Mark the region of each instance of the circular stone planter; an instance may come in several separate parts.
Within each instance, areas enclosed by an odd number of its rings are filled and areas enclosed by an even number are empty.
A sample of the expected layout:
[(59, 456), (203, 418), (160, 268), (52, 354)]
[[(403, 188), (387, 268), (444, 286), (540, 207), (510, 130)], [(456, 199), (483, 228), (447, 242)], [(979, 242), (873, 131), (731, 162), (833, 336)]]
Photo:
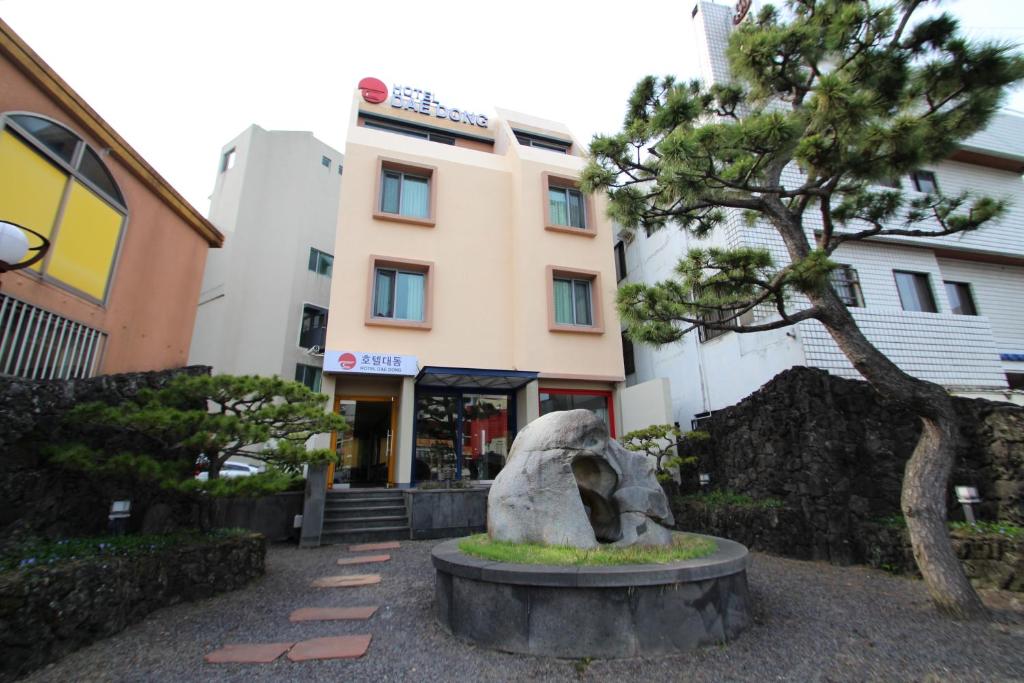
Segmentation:
[(459, 538), (437, 545), (431, 553), (436, 572), (435, 596), (438, 622), (453, 635), (483, 646), (510, 652), (568, 658), (615, 658), (677, 654), (704, 644), (720, 643), (734, 638), (751, 623), (746, 572), (750, 554), (741, 543), (710, 536), (717, 543), (717, 551), (705, 558), (662, 564), (572, 567), (502, 563), (469, 556), (458, 550)]

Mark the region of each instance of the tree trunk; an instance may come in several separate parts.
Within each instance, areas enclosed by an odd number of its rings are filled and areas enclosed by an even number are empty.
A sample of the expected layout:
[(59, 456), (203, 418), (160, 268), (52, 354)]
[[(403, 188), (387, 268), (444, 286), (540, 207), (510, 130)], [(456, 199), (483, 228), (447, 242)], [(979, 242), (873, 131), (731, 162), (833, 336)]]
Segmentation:
[(884, 396), (903, 405), (918, 415), (922, 423), (922, 432), (914, 451), (905, 468), (902, 487), (901, 506), (907, 525), (915, 559), (933, 602), (940, 611), (958, 619), (987, 619), (987, 611), (970, 583), (952, 546), (947, 525), (946, 502), (949, 483), (959, 441), (959, 420), (949, 393), (941, 386), (912, 377), (899, 368), (866, 338), (845, 306), (830, 288), (823, 292), (810, 295), (812, 302), (822, 310), (821, 320), (837, 344), (861, 375)]

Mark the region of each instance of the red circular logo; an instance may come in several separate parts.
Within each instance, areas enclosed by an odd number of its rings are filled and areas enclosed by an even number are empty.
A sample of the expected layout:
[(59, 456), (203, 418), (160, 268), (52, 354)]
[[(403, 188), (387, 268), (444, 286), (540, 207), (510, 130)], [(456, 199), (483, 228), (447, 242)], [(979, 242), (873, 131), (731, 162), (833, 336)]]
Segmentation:
[(364, 99), (368, 102), (376, 104), (385, 101), (388, 95), (387, 86), (380, 80), (372, 77), (362, 78), (357, 87), (361, 92)]
[(355, 356), (351, 353), (346, 352), (339, 355), (338, 362), (342, 370), (350, 370), (355, 367), (357, 361)]

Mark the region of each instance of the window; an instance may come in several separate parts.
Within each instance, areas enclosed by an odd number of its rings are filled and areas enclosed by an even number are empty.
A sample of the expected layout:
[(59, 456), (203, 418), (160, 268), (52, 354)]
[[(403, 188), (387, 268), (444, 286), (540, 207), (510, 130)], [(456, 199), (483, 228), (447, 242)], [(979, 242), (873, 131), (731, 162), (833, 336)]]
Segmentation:
[(1010, 390), (1024, 390), (1024, 373), (1006, 373), (1006, 377)]
[(331, 277), (333, 269), (333, 256), (314, 248), (310, 248), (308, 265), (308, 269), (313, 272)]
[(894, 275), (902, 308), (907, 311), (926, 312), (937, 312), (935, 301), (929, 283), (927, 274), (901, 271), (894, 271)]
[(622, 333), (622, 342), (624, 366), (624, 374), (628, 375), (636, 373), (635, 360), (635, 352), (633, 343), (624, 330)]
[(548, 296), (549, 330), (556, 331), (595, 333), (603, 333), (600, 299), (600, 290), (597, 272), (569, 270), (548, 266)]
[[(698, 318), (705, 322), (721, 322), (730, 318), (735, 314), (731, 311), (725, 311), (711, 309), (698, 313)], [(717, 338), (729, 332), (729, 330), (721, 329), (709, 329), (702, 326), (698, 328), (698, 338), (701, 344)], [(733, 321), (729, 324), (737, 324), (739, 321)]]
[(323, 166), (329, 169), (330, 169), (332, 162), (330, 158), (326, 156), (322, 156), (322, 158), (321, 162)]
[(568, 226), (579, 228), (585, 228), (585, 215), (583, 197), (582, 193), (577, 189), (562, 187), (549, 187), (549, 208), (552, 225)]
[(429, 179), (425, 177), (396, 171), (384, 171), (381, 199), (381, 212), (390, 213), (419, 218), (426, 218), (429, 214)]
[(426, 128), (412, 125), (406, 125), (390, 122), (386, 123), (366, 120), (363, 124), (364, 127), (371, 129), (385, 131), (449, 145), (455, 145), (455, 137)]
[(220, 170), (222, 173), (232, 169), (234, 166), (236, 158), (236, 148), (232, 148), (223, 153), (222, 157)]
[(503, 468), (514, 436), (515, 401), (508, 394), (482, 394), (448, 390), (441, 391), (427, 387), (417, 387), (415, 402), (415, 431), (416, 441), (413, 477), (416, 482), (443, 479), (493, 480)]
[(374, 316), (379, 317), (413, 321), (424, 321), (424, 289), (425, 275), (421, 273), (379, 268), (376, 273), (374, 295)]
[(614, 247), (615, 253), (616, 272), (617, 282), (621, 282), (626, 277), (627, 273), (625, 248), (625, 244), (621, 241), (618, 241)]
[(912, 173), (911, 177), (916, 190), (923, 193), (932, 194), (937, 193), (938, 190), (936, 178), (932, 171), (918, 170)]
[(833, 288), (840, 299), (847, 307), (863, 307), (864, 303), (857, 271), (849, 265), (841, 264), (830, 273), (830, 281)]
[(550, 151), (558, 152), (564, 154), (568, 154), (572, 144), (570, 141), (561, 140), (519, 130), (514, 130), (515, 137), (520, 145), (538, 148)]
[(297, 364), (295, 372), (295, 381), (302, 383), (311, 390), (315, 392), (320, 392), (322, 380), (322, 370), (318, 367), (302, 364)]
[(614, 423), (614, 414), (611, 391), (579, 390), (541, 388), (539, 393), (540, 407), (540, 416), (551, 412), (578, 409), (587, 409), (596, 414), (606, 425), (612, 438), (616, 437)]
[(429, 329), (431, 325), (432, 300), (431, 295), (432, 263), (427, 262), (371, 256), (369, 299), (366, 324), (411, 327)]
[(544, 195), (544, 214), (545, 228), (548, 230), (592, 237), (596, 236), (596, 230), (589, 219), (592, 214), (589, 198), (579, 190), (578, 179), (558, 176), (545, 172), (542, 176)]
[(343, 175), (343, 164), (339, 163), (338, 168), (338, 173), (339, 175)]
[(555, 320), (556, 324), (589, 326), (593, 324), (591, 295), (591, 283), (587, 280), (554, 278), (554, 294)]
[(71, 130), (58, 123), (37, 115), (20, 113), (0, 116), (0, 206), (3, 210), (3, 219), (30, 227), (51, 241), (51, 247), (46, 257), (22, 272), (37, 274), (77, 295), (102, 305), (106, 300), (127, 213), (124, 197), (101, 155)]
[(378, 162), (379, 173), (374, 214), (375, 218), (431, 227), (435, 224), (434, 215), (435, 198), (434, 167), (418, 166), (380, 158)]
[(952, 314), (975, 316), (978, 315), (971, 291), (970, 285), (966, 283), (945, 281), (944, 285)]
[(303, 312), (300, 327), (299, 346), (303, 348), (311, 348), (316, 347), (323, 350), (325, 346), (328, 310), (317, 306), (306, 304), (303, 308)]

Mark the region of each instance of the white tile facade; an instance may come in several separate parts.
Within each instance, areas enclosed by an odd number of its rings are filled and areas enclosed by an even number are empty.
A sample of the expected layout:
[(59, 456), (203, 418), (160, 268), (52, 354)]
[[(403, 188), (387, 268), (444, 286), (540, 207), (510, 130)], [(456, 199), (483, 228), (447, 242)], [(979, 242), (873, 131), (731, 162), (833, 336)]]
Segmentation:
[[(1024, 256), (1024, 211), (1019, 174), (950, 160), (932, 167), (941, 191), (949, 196), (964, 191), (1011, 199), (1011, 208), (1005, 217), (972, 234), (936, 239), (905, 238), (845, 244), (832, 257), (857, 269), (866, 307), (852, 310), (864, 334), (895, 363), (912, 375), (956, 389), (970, 387), (993, 391), (1007, 387), (1005, 373), (1016, 364), (1000, 360), (1000, 354), (1024, 352), (1024, 267), (977, 260)], [(674, 416), (685, 428), (695, 414), (728, 406), (752, 392), (777, 373), (796, 364), (818, 367), (840, 376), (859, 377), (822, 325), (812, 320), (784, 330), (744, 335), (729, 333), (701, 345), (694, 333), (680, 342), (657, 349), (639, 344), (635, 345), (636, 373), (628, 378), (631, 384), (657, 377), (670, 377)], [(699, 243), (671, 226), (648, 238), (641, 231), (627, 248), (628, 281), (655, 282), (669, 277), (677, 260)], [(701, 1), (693, 22), (702, 51), (701, 66), (705, 82), (724, 82), (729, 79), (724, 50), (731, 27), (732, 7)], [(710, 242), (722, 246), (756, 246), (768, 249), (780, 265), (789, 261), (783, 244), (770, 226), (747, 227), (735, 211)], [(927, 274), (938, 313), (904, 312), (894, 280), (894, 269)], [(989, 130), (972, 137), (965, 146), (975, 150), (1000, 150), (1000, 140), (1024, 140), (1024, 118), (1000, 115)], [(969, 282), (979, 316), (952, 314), (943, 282)], [(816, 216), (808, 214), (806, 225), (809, 237), (822, 226)], [(1011, 142), (1006, 150), (1014, 154), (1024, 152), (1024, 143)], [(914, 192), (911, 178), (901, 180), (908, 195)], [(785, 173), (791, 182), (799, 172), (794, 168)]]

